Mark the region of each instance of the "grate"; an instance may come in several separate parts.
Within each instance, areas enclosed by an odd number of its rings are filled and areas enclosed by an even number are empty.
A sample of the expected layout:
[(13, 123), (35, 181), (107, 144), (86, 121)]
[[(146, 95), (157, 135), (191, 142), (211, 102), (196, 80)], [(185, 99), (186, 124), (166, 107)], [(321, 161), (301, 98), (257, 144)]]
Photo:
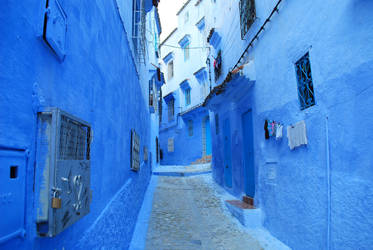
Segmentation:
[(60, 130), (59, 153), (58, 158), (61, 160), (89, 160), (89, 150), (90, 131), (88, 127), (67, 117), (62, 114), (60, 122)]
[(253, 23), (254, 23), (256, 17), (255, 4), (255, 0), (240, 0), (240, 14), (241, 34), (241, 39), (243, 39)]
[(315, 105), (315, 100), (313, 84), (310, 61), (309, 57), (309, 53), (307, 52), (302, 58), (297, 61), (295, 65), (296, 69), (298, 88), (298, 94), (300, 103), (300, 107), (302, 111), (303, 110), (314, 105)]

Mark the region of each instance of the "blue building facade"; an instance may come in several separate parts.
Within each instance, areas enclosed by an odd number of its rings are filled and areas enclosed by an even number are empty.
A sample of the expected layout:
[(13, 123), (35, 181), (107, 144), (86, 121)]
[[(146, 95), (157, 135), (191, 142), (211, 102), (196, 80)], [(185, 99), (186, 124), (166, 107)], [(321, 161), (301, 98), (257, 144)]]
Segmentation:
[(239, 1), (218, 1), (213, 5), (208, 28), (210, 32), (207, 37), (212, 48), (210, 57), (214, 62), (215, 77), (212, 91), (203, 104), (210, 109), (213, 152), (212, 168), (214, 180), (239, 199), (245, 195), (253, 198), (255, 207), (260, 210), (263, 227), (280, 240), (293, 249), (370, 249), (373, 243), (369, 233), (373, 230), (372, 177), (372, 134), (369, 126), (373, 111), (372, 88), (373, 30), (372, 3), (368, 1), (314, 1), (310, 2), (296, 1), (256, 1), (243, 0)]
[(211, 161), (211, 138), (209, 116), (208, 110), (202, 106), (203, 101), (209, 93), (211, 86), (211, 80), (208, 69), (208, 55), (209, 49), (205, 37), (207, 33), (205, 21), (207, 14), (208, 6), (212, 3), (209, 1), (196, 1), (187, 1), (177, 13), (178, 21), (177, 27), (161, 44), (161, 68), (165, 75), (166, 83), (162, 88), (163, 101), (162, 105), (163, 109), (160, 130), (160, 147), (162, 151), (162, 156), (161, 163), (164, 165), (184, 165), (204, 163)]
[[(150, 126), (151, 121), (158, 119), (159, 111), (154, 112), (151, 98), (158, 99), (157, 93), (150, 91), (150, 82), (156, 74), (157, 59), (160, 26), (157, 10), (152, 6), (159, 1), (142, 0), (102, 1), (80, 1), (76, 2), (55, 0), (14, 2), (5, 0), (0, 4), (2, 12), (0, 19), (0, 84), (2, 88), (0, 95), (0, 239), (0, 249), (126, 249), (131, 239), (139, 209), (157, 157), (155, 140), (158, 136), (158, 124)], [(153, 41), (149, 49), (144, 41), (145, 27), (152, 32)], [(67, 203), (64, 199), (68, 195), (76, 195), (74, 204)], [(61, 173), (69, 166), (78, 163), (78, 167), (71, 167), (70, 173)], [(158, 90), (162, 82), (161, 78), (157, 77)], [(46, 178), (53, 172), (56, 177)], [(67, 211), (64, 215), (58, 211)], [(71, 154), (64, 155), (65, 150)], [(74, 216), (79, 218), (72, 222)]]

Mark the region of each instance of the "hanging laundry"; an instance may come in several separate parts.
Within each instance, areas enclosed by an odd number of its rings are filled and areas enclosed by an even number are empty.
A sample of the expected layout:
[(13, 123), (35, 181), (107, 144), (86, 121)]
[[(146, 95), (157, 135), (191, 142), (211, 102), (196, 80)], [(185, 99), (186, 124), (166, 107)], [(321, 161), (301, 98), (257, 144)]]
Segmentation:
[(268, 124), (268, 120), (265, 120), (264, 128), (265, 132), (265, 139), (268, 140), (269, 138)]
[(302, 145), (307, 145), (308, 141), (307, 142), (306, 129), (306, 125), (304, 121), (301, 121), (292, 126), (288, 126), (287, 129), (288, 144), (291, 150)]
[(276, 126), (276, 140), (278, 140), (282, 138), (283, 134), (283, 126), (281, 124), (277, 123)]

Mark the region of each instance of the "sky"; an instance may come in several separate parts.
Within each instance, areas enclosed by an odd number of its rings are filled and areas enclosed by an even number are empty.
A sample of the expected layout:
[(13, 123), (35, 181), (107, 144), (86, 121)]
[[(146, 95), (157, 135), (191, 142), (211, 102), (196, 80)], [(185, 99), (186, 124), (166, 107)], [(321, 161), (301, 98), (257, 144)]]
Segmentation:
[(177, 18), (176, 14), (187, 0), (160, 0), (158, 7), (161, 23), (162, 28), (162, 32), (160, 38), (162, 42), (170, 33), (173, 29), (177, 27)]

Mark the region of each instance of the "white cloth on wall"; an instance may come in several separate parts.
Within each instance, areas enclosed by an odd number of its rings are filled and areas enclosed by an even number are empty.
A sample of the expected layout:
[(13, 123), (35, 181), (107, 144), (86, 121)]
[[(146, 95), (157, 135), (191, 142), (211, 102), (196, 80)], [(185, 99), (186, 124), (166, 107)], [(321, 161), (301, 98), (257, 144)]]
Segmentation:
[(304, 120), (302, 121), (301, 121), (292, 126), (288, 126), (287, 129), (288, 144), (291, 150), (302, 145), (307, 145), (308, 142), (306, 132), (306, 125)]
[(276, 129), (276, 140), (278, 140), (282, 138), (283, 134), (283, 126), (279, 124), (277, 124)]

